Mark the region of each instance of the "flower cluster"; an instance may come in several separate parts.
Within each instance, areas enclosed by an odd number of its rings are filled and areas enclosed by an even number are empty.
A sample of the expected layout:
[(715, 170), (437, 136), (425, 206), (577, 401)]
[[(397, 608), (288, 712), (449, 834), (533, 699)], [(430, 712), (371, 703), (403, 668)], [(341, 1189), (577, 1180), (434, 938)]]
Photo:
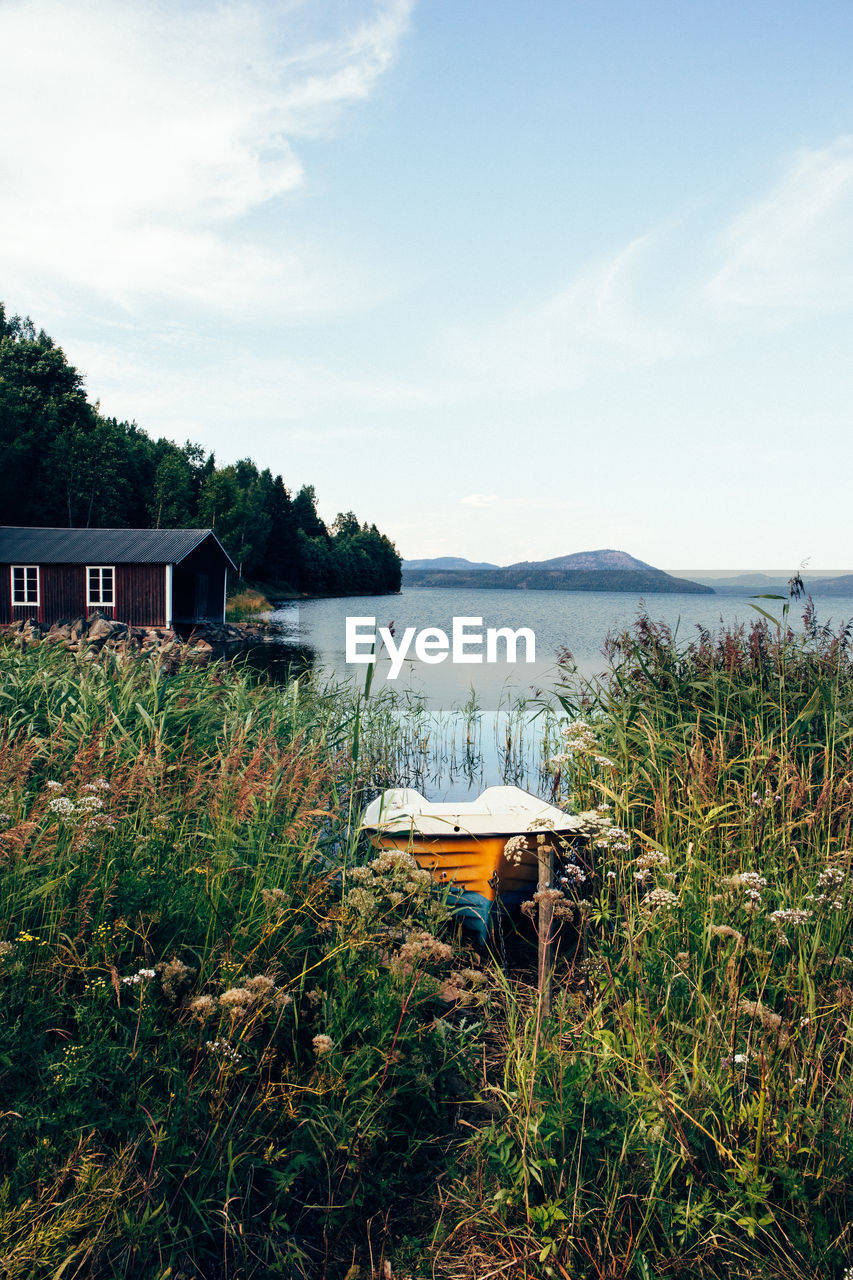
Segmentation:
[(610, 804), (602, 803), (594, 809), (582, 812), (577, 816), (582, 825), (582, 830), (587, 834), (595, 834), (607, 829), (612, 825), (609, 814), (611, 808)]
[(791, 909), (780, 909), (770, 913), (770, 919), (778, 927), (786, 925), (790, 925), (795, 929), (812, 918), (813, 912), (806, 909), (789, 908)]
[(669, 858), (659, 851), (646, 851), (633, 860), (634, 878), (639, 885), (643, 885), (652, 873), (656, 870), (661, 870), (669, 865)]
[(725, 887), (742, 891), (746, 904), (750, 909), (755, 910), (760, 904), (762, 899), (761, 890), (767, 887), (767, 880), (755, 871), (745, 871), (736, 874), (724, 882)]
[(193, 1019), (203, 1022), (217, 1015), (226, 1015), (232, 1027), (237, 1023), (264, 1012), (269, 1007), (281, 1010), (293, 1003), (292, 995), (281, 990), (277, 987), (273, 978), (268, 975), (257, 975), (246, 979), (242, 984), (228, 987), (218, 996), (207, 993), (196, 996), (186, 1006), (187, 1011)]
[(509, 838), (504, 847), (504, 856), (509, 863), (517, 866), (521, 864), (527, 851), (527, 838), (523, 835), (519, 834)]
[(317, 1055), (321, 1056), (330, 1052), (334, 1047), (334, 1041), (327, 1034), (316, 1034), (312, 1039), (312, 1044)]
[[(549, 887), (535, 892), (532, 898), (522, 903), (521, 912), (531, 918), (537, 914), (540, 906), (550, 906), (554, 918), (574, 920), (575, 916), (575, 907), (565, 896), (561, 889), (554, 887)], [(584, 904), (575, 904), (581, 906)]]
[(246, 987), (233, 987), (223, 991), (219, 997), (220, 1007), (237, 1017), (241, 1016), (246, 1007), (253, 1002), (253, 996)]
[(677, 895), (667, 889), (658, 887), (653, 889), (645, 895), (640, 906), (649, 911), (662, 909), (666, 910), (671, 909), (677, 905), (678, 901)]
[(437, 922), (446, 918), (448, 910), (434, 891), (434, 879), (428, 870), (421, 868), (410, 853), (395, 849), (384, 849), (367, 864), (353, 867), (348, 871), (348, 879), (352, 885), (343, 895), (343, 906), (365, 922), (407, 904), (410, 909), (416, 907), (421, 918), (429, 922)]
[(76, 803), (64, 795), (54, 796), (48, 803), (48, 809), (52, 812), (67, 818), (74, 815), (78, 818), (92, 813), (104, 807), (104, 800), (98, 795), (88, 794), (78, 798)]
[(640, 855), (633, 860), (633, 865), (640, 871), (646, 871), (658, 868), (662, 868), (669, 865), (669, 858), (661, 852), (657, 851), (649, 851)]
[(242, 1055), (238, 1053), (226, 1039), (218, 1038), (215, 1040), (205, 1042), (207, 1049), (224, 1062), (230, 1062), (235, 1063), (242, 1060)]
[(607, 825), (603, 830), (600, 835), (594, 842), (597, 848), (615, 852), (626, 852), (630, 850), (630, 836), (628, 832), (618, 826)]
[(427, 965), (430, 961), (437, 963), (448, 963), (452, 958), (452, 948), (447, 944), (441, 942), (428, 932), (423, 930), (411, 933), (401, 947), (398, 953), (398, 958), (405, 968), (414, 968)]
[(125, 985), (136, 985), (144, 981), (154, 979), (156, 970), (148, 968), (142, 968), (132, 975), (124, 976), (121, 981)]
[(807, 900), (811, 901), (817, 906), (821, 906), (834, 911), (841, 911), (844, 905), (843, 892), (847, 877), (844, 871), (836, 867), (827, 867), (821, 873), (817, 882), (815, 892), (809, 895)]
[(562, 726), (561, 732), (563, 752), (552, 758), (553, 762), (563, 763), (576, 754), (580, 754), (594, 752), (598, 747), (597, 735), (593, 727), (583, 720), (578, 720)]
[(613, 761), (601, 753), (595, 729), (585, 721), (579, 720), (563, 726), (561, 730), (562, 749), (549, 759), (551, 766), (559, 766), (573, 762), (577, 755), (590, 756), (597, 765), (605, 767), (616, 767)]
[(48, 811), (69, 826), (78, 826), (80, 833), (76, 847), (82, 851), (91, 847), (91, 836), (98, 830), (113, 830), (116, 825), (115, 818), (104, 812), (105, 802), (101, 793), (111, 791), (111, 784), (104, 778), (99, 778), (92, 782), (83, 784), (76, 800), (65, 794), (61, 783), (52, 779), (46, 783), (47, 790), (53, 793), (47, 804)]

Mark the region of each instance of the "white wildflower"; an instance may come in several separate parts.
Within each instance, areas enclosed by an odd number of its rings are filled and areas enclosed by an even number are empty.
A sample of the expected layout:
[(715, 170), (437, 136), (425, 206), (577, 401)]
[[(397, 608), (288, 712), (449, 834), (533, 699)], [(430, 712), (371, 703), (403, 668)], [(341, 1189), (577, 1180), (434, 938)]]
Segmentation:
[(525, 836), (521, 835), (516, 835), (508, 839), (504, 847), (504, 855), (508, 862), (515, 865), (520, 865), (524, 856), (527, 851), (527, 842)]
[(155, 977), (155, 970), (148, 968), (142, 968), (135, 973), (122, 978), (122, 983), (128, 985), (136, 985), (143, 981), (150, 980)]
[(805, 909), (800, 909), (792, 908), (790, 909), (781, 909), (770, 913), (770, 918), (777, 926), (790, 925), (795, 929), (812, 918), (813, 912)]
[(750, 903), (757, 906), (761, 901), (761, 890), (767, 886), (767, 880), (754, 871), (743, 871), (729, 878), (724, 884), (728, 887), (742, 890), (744, 898)]
[(219, 1038), (213, 1041), (206, 1041), (206, 1046), (209, 1051), (226, 1062), (238, 1062), (242, 1060), (242, 1055), (238, 1053), (228, 1041), (222, 1038)]
[(834, 911), (843, 910), (844, 902), (843, 888), (847, 878), (845, 872), (836, 867), (827, 867), (820, 875), (817, 882), (815, 893), (808, 895), (807, 900), (811, 901), (817, 906), (822, 906)]
[(649, 851), (641, 854), (633, 860), (633, 865), (642, 871), (650, 870), (654, 868), (661, 868), (669, 865), (669, 858), (661, 852), (657, 851)]
[(649, 910), (662, 909), (666, 910), (672, 908), (678, 904), (678, 896), (665, 888), (655, 888), (645, 895), (642, 901), (641, 906)]

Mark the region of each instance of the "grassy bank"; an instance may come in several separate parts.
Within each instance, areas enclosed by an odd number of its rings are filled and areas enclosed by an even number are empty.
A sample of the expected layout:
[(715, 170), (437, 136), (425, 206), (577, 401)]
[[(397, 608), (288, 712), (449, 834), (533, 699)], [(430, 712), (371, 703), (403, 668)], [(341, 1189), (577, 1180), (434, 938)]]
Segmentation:
[(247, 586), (239, 591), (229, 595), (226, 601), (226, 619), (233, 622), (246, 620), (265, 612), (271, 611), (274, 607), (263, 591)]
[(4, 1277), (99, 1275), (191, 1277), (337, 1274), (365, 1244), (366, 1223), (383, 1221), (434, 1182), (434, 1140), (448, 1125), (444, 1080), (464, 1047), (436, 995), (450, 955), (438, 940), (445, 914), (426, 875), (403, 857), (387, 876), (360, 869), (354, 897), (338, 874), (351, 855), (346, 828), (353, 792), (352, 729), (358, 705), (311, 689), (256, 686), (228, 665), (166, 676), (156, 663), (103, 655), (87, 662), (43, 646), (2, 650), (0, 953), (3, 987), (0, 1272)]
[[(808, 617), (803, 635), (765, 621), (681, 646), (647, 619), (611, 642), (609, 681), (592, 688), (569, 671), (559, 699), (564, 728), (550, 768), (557, 797), (592, 816), (599, 832), (552, 894), (564, 921), (550, 1016), (537, 998), (530, 933), (510, 939), (507, 971), (462, 949), (441, 899), (407, 858), (375, 860), (348, 836), (348, 819), (370, 787), (428, 772), (425, 741), (455, 759), (450, 726), (428, 726), (423, 709), (302, 681), (270, 687), (225, 664), (165, 676), (155, 661), (4, 647), (0, 691), (0, 936), (2, 940), (0, 1276), (180, 1277), (450, 1277), (841, 1278), (853, 1262), (853, 1083), (850, 825), (853, 818), (853, 673), (848, 635), (819, 630)], [(460, 720), (464, 768), (476, 739), (474, 706)], [(509, 738), (501, 766), (511, 774), (516, 759)]]
[(807, 616), (804, 636), (763, 621), (678, 648), (666, 628), (643, 619), (632, 632), (611, 640), (609, 681), (599, 689), (570, 684), (561, 697), (571, 725), (555, 764), (558, 788), (580, 808), (598, 808), (602, 827), (580, 876), (565, 891), (575, 922), (559, 972), (553, 1016), (544, 1021), (531, 987), (507, 982), (492, 1072), (483, 1080), (500, 1113), (472, 1143), (473, 1168), (454, 1193), (457, 1224), (444, 1249), (480, 1258), (476, 1273), (619, 1277), (842, 1277), (853, 1262), (853, 1138), (851, 884), (853, 689), (848, 630), (832, 636)]

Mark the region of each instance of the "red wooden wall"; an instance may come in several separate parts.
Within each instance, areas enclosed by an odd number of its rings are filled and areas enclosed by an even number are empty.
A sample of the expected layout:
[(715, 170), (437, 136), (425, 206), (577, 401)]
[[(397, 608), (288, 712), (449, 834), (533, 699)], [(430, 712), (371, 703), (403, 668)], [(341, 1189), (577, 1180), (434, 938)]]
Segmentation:
[(165, 626), (165, 564), (119, 564), (115, 566), (115, 606), (86, 606), (86, 566), (79, 564), (52, 564), (40, 566), (40, 606), (11, 606), (11, 566), (3, 563), (0, 567), (0, 623), (14, 622), (22, 618), (34, 618), (49, 625), (59, 620), (70, 621), (94, 612), (134, 625)]

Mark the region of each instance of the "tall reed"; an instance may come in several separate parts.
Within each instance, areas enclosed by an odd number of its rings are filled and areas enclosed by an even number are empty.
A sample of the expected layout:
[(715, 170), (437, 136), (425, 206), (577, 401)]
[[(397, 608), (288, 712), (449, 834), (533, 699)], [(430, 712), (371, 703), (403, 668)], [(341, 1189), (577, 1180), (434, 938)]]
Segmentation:
[[(840, 1277), (853, 1262), (853, 947), (851, 936), (853, 777), (853, 676), (849, 627), (821, 629), (807, 606), (802, 632), (769, 616), (682, 644), (647, 616), (608, 641), (609, 672), (602, 682), (581, 681), (568, 665), (560, 698), (565, 714), (563, 743), (553, 762), (555, 794), (585, 814), (596, 831), (583, 855), (586, 883), (570, 897), (576, 923), (565, 934), (551, 1020), (542, 1020), (531, 986), (514, 982), (503, 987), (505, 1037), (483, 1084), (500, 1109), (471, 1146), (472, 1165), (456, 1231), (439, 1250), (447, 1265), (465, 1255), (476, 1271), (535, 1276), (657, 1277)], [(586, 959), (576, 940), (582, 931), (591, 944)]]

